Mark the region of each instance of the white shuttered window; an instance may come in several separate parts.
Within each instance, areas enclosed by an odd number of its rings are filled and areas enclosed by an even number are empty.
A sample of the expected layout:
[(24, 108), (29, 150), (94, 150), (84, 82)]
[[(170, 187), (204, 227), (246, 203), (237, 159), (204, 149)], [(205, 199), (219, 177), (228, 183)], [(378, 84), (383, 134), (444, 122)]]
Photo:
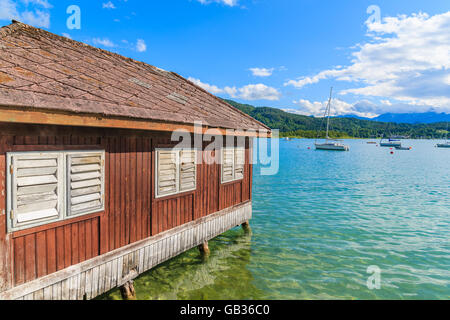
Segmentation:
[(196, 173), (197, 175), (196, 158), (197, 154), (195, 149), (156, 149), (156, 196), (157, 198), (195, 190), (196, 188)]
[(62, 216), (64, 205), (63, 199), (64, 187), (64, 173), (63, 158), (62, 154), (56, 153), (45, 153), (32, 152), (24, 153), (8, 154), (8, 164), (9, 168), (8, 181), (8, 199), (7, 201), (11, 228), (18, 229), (22, 229), (39, 224), (47, 223), (59, 220)]
[(222, 183), (225, 183), (240, 180), (244, 178), (245, 154), (245, 148), (223, 148), (222, 151)]
[(234, 180), (234, 148), (224, 148), (222, 152), (222, 183), (224, 183), (229, 182)]
[(157, 150), (157, 172), (156, 176), (157, 188), (157, 196), (159, 197), (163, 196), (177, 193), (177, 152), (169, 150)]
[(180, 179), (179, 177), (180, 191), (183, 192), (197, 189), (196, 188), (196, 154), (195, 150), (181, 150), (180, 153)]
[(31, 152), (11, 153), (7, 154), (8, 173), (7, 178), (7, 195), (8, 231), (17, 231), (65, 219), (84, 214), (88, 214), (104, 210), (104, 151), (87, 152)]
[(234, 166), (235, 178), (237, 180), (239, 180), (244, 178), (244, 174), (245, 156), (245, 149), (243, 148), (236, 148), (235, 151), (235, 168)]
[(67, 191), (68, 206), (67, 211), (69, 216), (73, 216), (91, 213), (97, 211), (103, 211), (104, 207), (104, 152), (78, 152), (67, 154), (67, 170), (68, 174)]

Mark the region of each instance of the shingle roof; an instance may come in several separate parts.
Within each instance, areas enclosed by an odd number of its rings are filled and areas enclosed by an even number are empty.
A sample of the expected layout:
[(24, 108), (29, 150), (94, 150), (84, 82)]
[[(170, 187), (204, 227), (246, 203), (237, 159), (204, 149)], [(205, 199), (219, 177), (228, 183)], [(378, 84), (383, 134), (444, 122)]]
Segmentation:
[(204, 125), (220, 128), (271, 130), (266, 126), (175, 73), (162, 70), (156, 67), (75, 41), (13, 20), (13, 23), (0, 29), (0, 105), (18, 107), (59, 111), (82, 114), (95, 114), (107, 117), (122, 117), (139, 120), (167, 121), (173, 123), (192, 124), (196, 121), (202, 121)]

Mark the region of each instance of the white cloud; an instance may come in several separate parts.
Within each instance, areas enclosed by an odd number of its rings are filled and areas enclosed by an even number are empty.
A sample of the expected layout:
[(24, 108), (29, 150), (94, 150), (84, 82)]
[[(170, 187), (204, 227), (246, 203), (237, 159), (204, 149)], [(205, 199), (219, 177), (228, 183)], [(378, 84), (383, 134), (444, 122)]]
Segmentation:
[[(361, 100), (352, 104), (339, 99), (333, 99), (332, 102), (331, 113), (336, 116), (345, 115), (353, 115), (361, 117), (372, 118), (384, 113), (411, 113), (415, 112), (419, 113), (424, 112), (441, 112), (443, 111), (423, 104), (393, 103), (387, 100), (382, 100), (377, 104), (367, 100)], [(319, 102), (315, 101), (311, 101), (303, 99), (298, 100), (293, 102), (298, 108), (283, 109), (284, 111), (292, 113), (311, 116), (310, 115), (322, 117), (324, 114), (328, 101)]]
[(202, 4), (209, 4), (214, 2), (219, 3), (221, 3), (227, 6), (228, 6), (232, 7), (237, 5), (238, 4), (238, 0), (196, 0)]
[(69, 39), (72, 39), (70, 35), (71, 34), (66, 33), (62, 33), (62, 37), (63, 36)]
[(34, 10), (36, 11), (24, 11), (21, 16), (21, 19), (28, 24), (38, 27), (42, 27), (49, 28), (50, 24), (50, 13), (48, 12), (43, 11), (39, 10)]
[(201, 82), (200, 80), (195, 78), (189, 77), (188, 80), (192, 82), (198, 86), (213, 94), (219, 94), (224, 93), (224, 89), (222, 89), (216, 86)]
[(17, 10), (16, 3), (15, 3), (10, 0), (0, 0), (0, 20), (5, 20), (18, 19), (19, 15), (18, 11)]
[(142, 39), (138, 39), (137, 41), (136, 50), (139, 52), (144, 52), (148, 49), (147, 48), (145, 41)]
[(272, 101), (280, 99), (281, 93), (275, 88), (270, 87), (263, 84), (251, 84), (244, 86), (240, 88), (232, 87), (227, 86), (223, 88), (220, 88), (217, 86), (204, 83), (198, 79), (190, 77), (189, 76), (188, 80), (199, 86), (204, 89), (214, 94), (225, 94), (233, 98), (239, 98), (245, 100), (270, 100)]
[(21, 0), (20, 2), (16, 1), (8, 0), (0, 0), (0, 20), (18, 20), (36, 27), (50, 28), (50, 10), (53, 6), (46, 0)]
[(231, 97), (236, 98), (238, 95), (238, 91), (239, 91), (236, 87), (232, 87), (226, 86), (223, 90), (225, 94), (226, 94)]
[(95, 38), (91, 41), (93, 41), (94, 45), (108, 47), (115, 47), (115, 45), (112, 41), (107, 38)]
[(26, 5), (31, 4), (37, 5), (42, 7), (46, 9), (49, 9), (53, 7), (47, 0), (22, 0)]
[(262, 77), (268, 77), (272, 75), (275, 69), (273, 68), (250, 68), (249, 70), (252, 72), (253, 76)]
[[(332, 103), (331, 112), (332, 116), (341, 115), (355, 115), (361, 117), (369, 117), (369, 118), (377, 116), (376, 110), (376, 106), (370, 102), (365, 100), (358, 102), (354, 104), (351, 104), (339, 99), (333, 99)], [(303, 99), (296, 101), (292, 102), (297, 105), (300, 109), (285, 109), (286, 112), (295, 113), (305, 115), (323, 116), (327, 107), (328, 101), (319, 102), (315, 101), (313, 102)]]
[(412, 106), (431, 106), (449, 112), (450, 108), (450, 85), (448, 79), (450, 64), (449, 54), (450, 50), (450, 12), (430, 16), (424, 13), (414, 14), (410, 16), (386, 17), (380, 22), (367, 23), (368, 31), (368, 43), (356, 46), (357, 50), (352, 53), (351, 65), (345, 67), (326, 70), (311, 76), (305, 76), (295, 80), (286, 81), (285, 86), (293, 86), (297, 88), (302, 88), (307, 85), (314, 84), (325, 79), (331, 79), (350, 82), (354, 86), (339, 93), (343, 95), (348, 94), (371, 97), (377, 97), (396, 101), (400, 104)]
[(115, 5), (110, 1), (106, 3), (102, 3), (102, 8), (105, 9), (116, 9)]
[(263, 84), (250, 84), (238, 89), (239, 93), (239, 98), (246, 100), (272, 100), (270, 101), (280, 100), (281, 94), (277, 89), (267, 86)]

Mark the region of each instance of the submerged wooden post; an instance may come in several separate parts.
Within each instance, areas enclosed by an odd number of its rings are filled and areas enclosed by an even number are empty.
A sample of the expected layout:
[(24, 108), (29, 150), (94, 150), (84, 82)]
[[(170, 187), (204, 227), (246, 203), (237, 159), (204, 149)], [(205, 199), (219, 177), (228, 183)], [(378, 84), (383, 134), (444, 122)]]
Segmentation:
[(245, 232), (246, 233), (250, 233), (252, 232), (249, 221), (247, 221), (243, 223), (242, 226), (242, 227)]
[(129, 281), (125, 283), (120, 289), (122, 297), (125, 300), (136, 300), (136, 294), (133, 281)]
[(205, 258), (209, 256), (210, 255), (210, 251), (209, 246), (207, 241), (206, 241), (200, 245), (198, 246), (199, 250), (203, 257), (205, 257)]

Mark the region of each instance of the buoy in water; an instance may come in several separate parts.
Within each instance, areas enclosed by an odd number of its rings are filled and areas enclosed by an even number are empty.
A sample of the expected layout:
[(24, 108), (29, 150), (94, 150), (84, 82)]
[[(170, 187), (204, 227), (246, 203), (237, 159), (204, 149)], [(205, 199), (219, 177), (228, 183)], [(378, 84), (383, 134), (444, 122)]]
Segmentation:
[(392, 155), (395, 153), (392, 151), (389, 153)]

